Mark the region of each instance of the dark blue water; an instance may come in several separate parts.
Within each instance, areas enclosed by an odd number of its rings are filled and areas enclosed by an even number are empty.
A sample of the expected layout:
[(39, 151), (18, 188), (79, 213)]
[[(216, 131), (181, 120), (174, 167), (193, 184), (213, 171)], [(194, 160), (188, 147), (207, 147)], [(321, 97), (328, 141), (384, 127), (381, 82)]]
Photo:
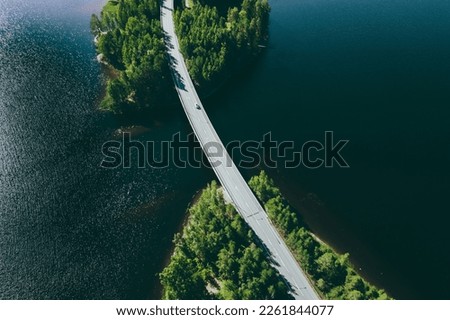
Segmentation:
[[(322, 140), (324, 130), (333, 130), (338, 138), (352, 140), (344, 153), (351, 169), (288, 170), (281, 168), (269, 171), (314, 232), (341, 251), (350, 251), (354, 262), (366, 276), (398, 298), (448, 298), (450, 258), (445, 249), (450, 244), (447, 194), (450, 190), (449, 148), (450, 64), (450, 3), (446, 1), (390, 0), (272, 0), (271, 44), (261, 60), (219, 95), (205, 104), (224, 141), (260, 138), (265, 132), (272, 131), (274, 138), (293, 140), (299, 145), (310, 139)], [(170, 242), (184, 216), (185, 209), (193, 194), (213, 177), (211, 171), (171, 168), (160, 170), (145, 169), (107, 170), (99, 168), (102, 143), (113, 138), (120, 124), (115, 117), (97, 111), (96, 106), (102, 91), (102, 73), (96, 59), (89, 28), (90, 13), (100, 10), (101, 1), (85, 0), (74, 1), (46, 0), (38, 3), (22, 0), (0, 0), (0, 298), (74, 298), (141, 299), (159, 296), (155, 273), (160, 271), (171, 246)], [(146, 125), (151, 130), (135, 138), (145, 141), (168, 140), (176, 131), (189, 132), (188, 124), (180, 108), (170, 120), (148, 119)]]
[(350, 251), (356, 264), (368, 278), (386, 289), (397, 298), (450, 298), (450, 257), (445, 249), (450, 243), (449, 223), (450, 155), (450, 2), (442, 0), (419, 1), (415, 0), (272, 0), (271, 44), (261, 62), (236, 85), (214, 102), (219, 104), (211, 118), (224, 140), (248, 138), (257, 139), (270, 130), (277, 140), (294, 140), (298, 146), (311, 139), (323, 141), (324, 131), (333, 130), (337, 139), (349, 139), (350, 143), (343, 153), (351, 169), (318, 169), (272, 170), (271, 174), (314, 231), (341, 251)]
[[(114, 117), (97, 111), (97, 102), (102, 90), (101, 70), (95, 58), (95, 52), (89, 30), (89, 16), (100, 7), (101, 1), (82, 0), (73, 2), (50, 0), (37, 2), (13, 0), (0, 0), (0, 298), (67, 299), (140, 299), (157, 296), (158, 290), (155, 274), (160, 271), (175, 232), (184, 216), (185, 210), (193, 194), (209, 180), (208, 171), (134, 169), (124, 170), (100, 170), (102, 144), (111, 139), (119, 125)], [(148, 121), (150, 131), (138, 138), (144, 140), (168, 140), (175, 131), (188, 128), (180, 109), (180, 115), (169, 122), (156, 125)]]

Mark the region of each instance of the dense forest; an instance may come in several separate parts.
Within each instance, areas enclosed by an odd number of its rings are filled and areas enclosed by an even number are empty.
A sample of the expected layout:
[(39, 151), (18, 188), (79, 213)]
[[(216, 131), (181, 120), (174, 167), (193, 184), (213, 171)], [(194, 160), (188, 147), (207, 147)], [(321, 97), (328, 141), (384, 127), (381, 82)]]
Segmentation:
[(96, 37), (97, 49), (104, 61), (115, 70), (117, 75), (107, 82), (106, 95), (100, 107), (119, 113), (134, 110), (154, 108), (160, 107), (172, 102), (176, 95), (174, 95), (173, 86), (165, 50), (162, 31), (159, 19), (159, 0), (110, 0), (103, 9), (100, 17), (93, 15), (91, 19), (91, 29)]
[[(259, 246), (254, 234), (231, 205), (225, 204), (221, 191), (214, 182), (203, 191), (197, 203), (189, 211), (189, 219), (182, 234), (176, 235), (174, 252), (169, 264), (163, 271), (160, 276), (164, 291), (163, 299), (279, 299), (288, 298), (288, 289), (277, 272), (268, 262), (266, 254)], [(319, 293), (326, 299), (390, 299), (386, 293), (370, 284), (357, 274), (350, 263), (348, 254), (341, 255), (336, 253), (328, 246), (319, 241), (301, 224), (297, 215), (290, 207), (277, 188), (264, 171), (252, 178), (249, 184), (259, 199), (264, 205), (269, 216), (284, 238), (302, 267), (308, 274)]]
[(252, 178), (249, 183), (250, 186), (260, 201), (265, 204), (265, 209), (271, 220), (277, 227), (302, 267), (306, 271), (318, 290), (324, 298), (331, 299), (361, 300), (378, 299), (390, 299), (385, 291), (378, 289), (364, 280), (360, 275), (358, 275), (350, 263), (348, 254), (340, 255), (333, 251), (330, 247), (323, 243), (318, 241), (300, 222), (297, 215), (290, 207), (281, 194), (280, 190), (275, 186), (273, 182), (263, 170), (260, 175)]
[(160, 276), (164, 290), (163, 299), (291, 299), (287, 287), (276, 270), (269, 264), (266, 254), (257, 244), (254, 234), (231, 205), (225, 204), (221, 192), (215, 181), (205, 189), (195, 205), (189, 209), (189, 218), (182, 235), (175, 235), (175, 248), (170, 263), (163, 271)]
[[(153, 109), (176, 102), (167, 56), (165, 52), (163, 33), (160, 23), (159, 0), (109, 0), (99, 16), (93, 15), (91, 19), (91, 29), (95, 36), (100, 59), (114, 70), (114, 76), (110, 78), (107, 84), (105, 97), (101, 104), (101, 108), (120, 113), (136, 110)], [(227, 2), (214, 0), (190, 0), (191, 8), (177, 9), (174, 16), (181, 49), (186, 61), (191, 77), (202, 92), (214, 87), (232, 74), (237, 68), (260, 52), (268, 39), (269, 6), (267, 0), (231, 0)]]
[(180, 46), (192, 79), (202, 91), (206, 90), (227, 78), (240, 66), (260, 53), (268, 38), (268, 32), (270, 8), (267, 0), (231, 0), (227, 1), (209, 0), (193, 0), (190, 7), (175, 11), (175, 19), (176, 31), (179, 38)]

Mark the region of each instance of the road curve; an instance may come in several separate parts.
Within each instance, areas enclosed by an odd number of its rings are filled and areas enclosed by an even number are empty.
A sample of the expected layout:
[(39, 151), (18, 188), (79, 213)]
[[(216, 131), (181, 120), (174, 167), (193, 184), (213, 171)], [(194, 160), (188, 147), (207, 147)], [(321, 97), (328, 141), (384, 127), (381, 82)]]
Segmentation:
[(165, 37), (167, 52), (169, 56), (172, 74), (177, 92), (190, 124), (222, 186), (238, 212), (259, 238), (270, 254), (273, 261), (272, 265), (277, 269), (291, 288), (291, 293), (297, 300), (318, 300), (319, 298), (303, 271), (291, 253), (283, 240), (275, 228), (271, 223), (266, 213), (242, 176), (226, 150), (209, 119), (200, 100), (186, 67), (184, 59), (180, 51), (173, 18), (173, 0), (163, 0), (161, 6), (161, 22)]

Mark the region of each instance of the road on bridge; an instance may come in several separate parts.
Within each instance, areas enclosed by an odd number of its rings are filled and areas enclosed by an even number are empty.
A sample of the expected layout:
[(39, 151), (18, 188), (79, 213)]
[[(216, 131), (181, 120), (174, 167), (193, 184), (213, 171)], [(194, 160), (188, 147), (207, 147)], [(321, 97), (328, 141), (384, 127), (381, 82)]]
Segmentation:
[(175, 31), (173, 16), (174, 5), (172, 0), (163, 0), (161, 7), (161, 21), (175, 85), (184, 110), (196, 136), (202, 147), (222, 186), (238, 212), (259, 238), (270, 254), (273, 261), (272, 264), (284, 278), (291, 288), (291, 294), (297, 299), (311, 300), (319, 298), (306, 276), (281, 237), (270, 221), (266, 213), (242, 176), (226, 150), (209, 119), (200, 100), (186, 67), (184, 59), (180, 51), (178, 40)]

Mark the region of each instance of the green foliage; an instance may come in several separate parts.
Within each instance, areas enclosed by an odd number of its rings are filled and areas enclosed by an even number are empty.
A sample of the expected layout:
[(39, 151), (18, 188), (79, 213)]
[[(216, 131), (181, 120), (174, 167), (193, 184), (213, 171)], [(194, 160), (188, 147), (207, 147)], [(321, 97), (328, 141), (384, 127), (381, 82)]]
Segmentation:
[[(255, 244), (255, 236), (231, 205), (224, 204), (223, 195), (214, 182), (203, 191), (197, 203), (189, 211), (190, 216), (182, 235), (175, 235), (175, 250), (170, 262), (160, 275), (161, 282), (164, 287), (164, 299), (281, 299), (292, 298), (287, 294), (288, 289), (278, 273), (269, 263), (265, 252)], [(370, 284), (357, 274), (350, 263), (348, 254), (338, 255), (328, 246), (317, 240), (305, 227), (301, 226), (296, 214), (292, 211), (279, 190), (265, 172), (252, 178), (249, 184), (259, 199), (262, 200), (271, 219), (280, 231), (297, 259), (323, 297), (330, 299), (391, 299), (384, 290), (380, 290)]]
[(206, 289), (206, 284), (203, 273), (198, 262), (194, 259), (189, 258), (181, 251), (177, 251), (172, 258), (170, 268), (166, 268), (161, 276), (162, 282), (164, 286), (164, 299), (175, 300), (189, 299), (198, 300), (207, 299), (211, 298)]
[(230, 66), (236, 67), (239, 61), (247, 60), (261, 51), (260, 45), (266, 44), (268, 36), (269, 14), (270, 8), (267, 0), (255, 0), (231, 1), (227, 2), (211, 0), (197, 2), (191, 9), (177, 10), (174, 15), (177, 34), (179, 38), (181, 50), (185, 58), (191, 77), (201, 87), (220, 80), (228, 75), (230, 71)]
[(93, 14), (91, 16), (90, 25), (91, 31), (94, 35), (98, 35), (101, 31), (102, 26), (101, 23), (101, 22), (97, 15)]
[(327, 245), (315, 239), (312, 235), (305, 227), (301, 226), (298, 217), (291, 209), (272, 180), (271, 180), (263, 170), (259, 176), (255, 176), (250, 180), (249, 184), (256, 195), (265, 205), (266, 210), (270, 218), (284, 236), (288, 245), (304, 270), (308, 273), (310, 278), (323, 296), (330, 299), (391, 299), (384, 290), (380, 290), (370, 284), (357, 274), (350, 263), (348, 254), (341, 255), (336, 253)]
[(268, 176), (265, 171), (261, 171), (259, 175), (253, 177), (249, 182), (250, 187), (256, 195), (259, 200), (265, 203), (270, 199), (275, 197), (280, 194), (280, 190), (275, 186), (273, 182)]
[(122, 69), (123, 67), (121, 50), (123, 43), (123, 38), (120, 29), (113, 29), (113, 30), (99, 35), (97, 47), (98, 51), (103, 54), (105, 59), (114, 67), (117, 69)]
[(212, 183), (203, 192), (197, 203), (189, 211), (189, 221), (183, 232), (183, 236), (177, 235), (174, 240), (175, 246), (174, 253), (169, 264), (163, 271), (160, 276), (164, 291), (164, 299), (286, 299), (291, 298), (288, 294), (288, 289), (278, 273), (269, 263), (265, 252), (255, 244), (255, 236), (231, 205), (226, 205), (216, 183)]
[[(96, 35), (98, 52), (102, 54), (104, 61), (120, 72), (118, 81), (108, 84), (106, 97), (100, 105), (104, 108), (119, 113), (132, 110), (155, 108), (168, 104), (175, 99), (159, 18), (159, 0), (110, 0), (104, 7), (100, 16), (93, 15), (91, 19), (91, 31)], [(202, 87), (221, 81), (231, 73), (232, 67), (237, 67), (240, 61), (246, 60), (260, 52), (260, 45), (267, 41), (268, 33), (268, 18), (270, 9), (267, 0), (238, 0), (227, 2), (209, 0), (196, 3), (191, 10), (178, 10), (175, 14), (175, 21), (181, 47), (190, 73), (194, 81)]]
[(91, 20), (91, 28), (98, 38), (97, 49), (103, 56), (106, 62), (112, 67), (119, 71), (118, 79), (110, 80), (107, 86), (107, 93), (101, 107), (119, 113), (127, 111), (160, 107), (171, 102), (174, 97), (173, 92), (173, 87), (164, 46), (163, 35), (159, 20), (159, 4), (157, 0), (119, 0), (117, 1), (110, 1), (105, 5), (100, 18), (93, 16)]

